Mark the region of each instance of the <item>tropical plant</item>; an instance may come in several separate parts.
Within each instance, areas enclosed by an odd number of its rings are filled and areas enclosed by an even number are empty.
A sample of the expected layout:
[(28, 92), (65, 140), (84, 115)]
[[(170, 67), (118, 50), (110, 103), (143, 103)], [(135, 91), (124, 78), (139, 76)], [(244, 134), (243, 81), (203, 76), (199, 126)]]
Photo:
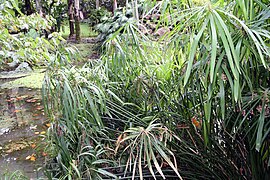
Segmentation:
[[(162, 166), (164, 165), (159, 165), (159, 162), (165, 163), (173, 169), (177, 176), (174, 178), (178, 178), (182, 179), (177, 169), (177, 165), (175, 157), (172, 151), (167, 148), (166, 145), (167, 141), (172, 141), (173, 137), (175, 137), (173, 133), (168, 130), (167, 127), (163, 127), (160, 123), (151, 122), (145, 130), (143, 127), (134, 128), (132, 127), (124, 131), (118, 138), (117, 144), (116, 151), (117, 152), (121, 144), (126, 144), (126, 147), (121, 152), (121, 154), (127, 154), (124, 152), (128, 151), (129, 156), (126, 161), (127, 161), (125, 172), (125, 175), (129, 167), (132, 174), (132, 178), (133, 180), (138, 173), (142, 180), (145, 175), (145, 171), (143, 174), (144, 166), (148, 165), (147, 166), (152, 176), (156, 179), (156, 176), (153, 169), (153, 162), (155, 168), (161, 176), (161, 177), (165, 179), (165, 175), (162, 171)], [(169, 156), (173, 157), (173, 163)], [(135, 172), (137, 168), (140, 172)], [(159, 157), (164, 160), (162, 162)]]
[[(76, 68), (51, 71), (48, 73), (52, 73), (55, 78), (53, 81), (46, 77), (43, 92), (45, 93), (43, 99), (47, 102), (49, 102), (45, 108), (49, 112), (50, 110), (51, 119), (57, 119), (50, 130), (51, 134), (50, 138), (51, 144), (50, 148), (52, 148), (54, 153), (51, 155), (56, 157), (56, 166), (47, 169), (51, 170), (50, 176), (61, 178), (80, 178), (101, 179), (106, 176), (115, 177), (114, 175), (102, 168), (114, 162), (104, 158), (107, 152), (103, 149), (106, 147), (100, 145), (100, 141), (108, 139), (102, 120), (101, 114), (107, 113), (105, 105), (103, 92), (94, 84), (86, 80), (86, 78), (91, 70), (85, 67), (81, 71), (77, 72)], [(59, 104), (59, 100), (63, 100), (64, 101)], [(62, 94), (63, 90), (65, 93)]]
[[(202, 107), (198, 109), (202, 113), (203, 125), (203, 135), (206, 146), (208, 145), (208, 138), (216, 132), (215, 124), (223, 126), (232, 135), (236, 136), (243, 133), (247, 138), (250, 151), (264, 152), (268, 147), (267, 139), (269, 126), (264, 121), (269, 117), (263, 113), (268, 110), (264, 98), (268, 99), (267, 90), (268, 83), (266, 79), (261, 82), (253, 78), (255, 71), (260, 78), (267, 77), (269, 64), (269, 47), (266, 45), (269, 40), (269, 27), (265, 26), (268, 21), (264, 18), (269, 16), (269, 8), (260, 3), (249, 3), (249, 1), (237, 1), (234, 3), (224, 4), (218, 3), (217, 5), (208, 3), (207, 5), (190, 10), (190, 14), (184, 13), (178, 17), (186, 19), (185, 25), (179, 24), (172, 30), (171, 35), (175, 36), (173, 42), (180, 42), (176, 39), (184, 39), (188, 36), (179, 34), (184, 31), (192, 38), (186, 49), (189, 55), (185, 72), (183, 86), (191, 91), (200, 93), (193, 103)], [(263, 106), (264, 110), (256, 112), (256, 106), (250, 109), (254, 102), (252, 94), (257, 94), (262, 91), (265, 91), (264, 96), (258, 96), (258, 106)], [(254, 157), (250, 156), (251, 165), (254, 171), (253, 176), (260, 175), (256, 178), (262, 178), (261, 173), (256, 172), (253, 160)], [(245, 111), (250, 112), (255, 112), (252, 116), (246, 116)], [(267, 158), (265, 154), (259, 158), (262, 159)], [(233, 116), (226, 116), (226, 114), (234, 114)], [(175, 21), (181, 20), (174, 17)], [(188, 26), (193, 28), (186, 30)], [(238, 117), (235, 121), (234, 115)], [(259, 71), (255, 70), (259, 66)], [(260, 167), (264, 169), (262, 163)]]
[[(9, 65), (3, 68), (13, 68), (17, 66), (22, 62), (27, 62), (31, 66), (41, 66), (46, 65), (57, 62), (60, 63), (69, 61), (69, 56), (65, 56), (70, 53), (71, 49), (64, 47), (63, 43), (64, 39), (57, 33), (48, 33), (53, 25), (54, 20), (50, 18), (46, 19), (37, 14), (34, 14), (30, 16), (26, 16), (21, 13), (16, 4), (15, 1), (6, 1), (0, 11), (0, 47), (1, 45), (0, 54), (0, 63)], [(21, 16), (17, 17), (15, 14), (15, 12), (19, 12)], [(44, 37), (44, 33), (46, 34)]]
[[(134, 9), (132, 7), (131, 2), (127, 4), (128, 5), (124, 8), (119, 8), (115, 10), (112, 17), (104, 16), (101, 18), (101, 22), (96, 26), (96, 30), (100, 32), (98, 39), (101, 41), (107, 40), (107, 39), (120, 29), (122, 29), (125, 24), (130, 22), (133, 21), (134, 23), (134, 17), (133, 13)], [(143, 3), (140, 3), (140, 4), (136, 6), (137, 12), (139, 8), (142, 12), (142, 9)]]
[(96, 9), (92, 9), (89, 13), (86, 20), (84, 21), (86, 22), (92, 27), (100, 23), (101, 23), (102, 19), (105, 19), (103, 18), (111, 16), (110, 12), (106, 9), (102, 7), (103, 8)]
[[(55, 125), (54, 134), (59, 129), (69, 134), (63, 138), (68, 151), (58, 148), (56, 152), (67, 154), (69, 160), (77, 159), (79, 151), (84, 143), (80, 143), (81, 136), (95, 139), (95, 143), (109, 150), (104, 158), (116, 162), (110, 167), (99, 167), (113, 173), (118, 177), (123, 179), (160, 177), (165, 178), (180, 176), (184, 179), (241, 179), (269, 179), (269, 104), (269, 60), (270, 56), (269, 41), (270, 34), (269, 23), (269, 8), (266, 1), (199, 1), (173, 1), (152, 2), (146, 1), (139, 21), (131, 20), (119, 25), (112, 31), (110, 35), (105, 35), (104, 50), (101, 60), (85, 65), (82, 69), (70, 68), (49, 72), (44, 89), (47, 105), (47, 112), (51, 113)], [(171, 30), (156, 40), (151, 34), (146, 35), (140, 30), (140, 25), (144, 25), (144, 18), (152, 13), (158, 15), (156, 21), (157, 27), (166, 27)], [(51, 138), (57, 146), (62, 147), (56, 137)], [(70, 168), (71, 164), (64, 164)], [(157, 120), (154, 124), (151, 120)], [(117, 152), (114, 156), (114, 148)], [(168, 137), (164, 139), (158, 137)]]

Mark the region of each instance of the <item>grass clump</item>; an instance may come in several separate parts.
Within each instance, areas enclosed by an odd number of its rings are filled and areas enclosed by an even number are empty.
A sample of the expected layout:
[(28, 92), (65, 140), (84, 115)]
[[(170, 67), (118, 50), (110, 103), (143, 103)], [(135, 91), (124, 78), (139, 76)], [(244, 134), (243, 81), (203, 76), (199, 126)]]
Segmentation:
[(3, 173), (1, 177), (3, 177), (0, 179), (5, 180), (28, 180), (30, 179), (26, 177), (21, 171), (17, 170), (18, 171), (10, 172)]

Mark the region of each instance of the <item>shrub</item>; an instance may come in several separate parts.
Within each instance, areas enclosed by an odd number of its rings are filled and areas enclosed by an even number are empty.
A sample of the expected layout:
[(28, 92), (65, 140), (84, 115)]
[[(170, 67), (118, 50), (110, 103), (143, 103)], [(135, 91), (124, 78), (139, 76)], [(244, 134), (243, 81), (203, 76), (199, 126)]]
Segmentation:
[[(108, 150), (105, 159), (114, 161), (113, 167), (101, 166), (103, 170), (108, 170), (118, 177), (129, 179), (153, 177), (175, 178), (180, 176), (184, 179), (222, 179), (226, 178), (267, 179), (269, 175), (268, 161), (269, 163), (269, 90), (269, 49), (267, 45), (270, 36), (268, 24), (269, 8), (262, 1), (251, 4), (247, 1), (209, 3), (203, 6), (196, 6), (189, 8), (187, 4), (176, 1), (163, 1), (158, 4), (161, 16), (159, 22), (172, 27), (171, 31), (166, 33), (157, 41), (146, 35), (138, 27), (138, 21), (128, 21), (106, 38), (104, 45), (106, 50), (100, 60), (84, 66), (82, 69), (70, 68), (49, 74), (52, 80), (47, 79), (44, 91), (47, 102), (53, 101), (46, 109), (53, 114), (58, 114), (53, 120), (55, 124), (54, 133), (59, 129), (67, 133), (63, 138), (68, 150), (57, 149), (58, 154), (66, 153), (70, 162), (65, 165), (72, 169), (72, 159), (77, 159), (83, 143), (78, 143), (82, 137), (95, 138), (93, 142)], [(55, 142), (58, 138), (54, 137), (51, 141)], [(62, 146), (58, 141), (57, 146)], [(73, 168), (72, 173), (77, 169)]]

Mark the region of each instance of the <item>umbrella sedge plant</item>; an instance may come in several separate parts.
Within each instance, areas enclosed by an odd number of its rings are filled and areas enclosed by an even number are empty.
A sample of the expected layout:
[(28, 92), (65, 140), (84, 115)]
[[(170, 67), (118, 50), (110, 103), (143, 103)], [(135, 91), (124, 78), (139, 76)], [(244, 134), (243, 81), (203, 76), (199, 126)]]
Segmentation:
[[(140, 30), (143, 20), (129, 21), (117, 31), (109, 36), (104, 43), (104, 51), (100, 60), (89, 63), (81, 68), (63, 68), (48, 74), (44, 88), (45, 97), (54, 99), (47, 101), (48, 106), (47, 110), (54, 114), (51, 139), (54, 143), (56, 159), (61, 160), (57, 162), (63, 176), (67, 173), (74, 174), (73, 178), (86, 177), (96, 177), (96, 173), (84, 173), (95, 159), (89, 154), (90, 161), (84, 159), (84, 154), (90, 153), (88, 146), (104, 149), (100, 158), (103, 162), (95, 167), (99, 177), (126, 179), (145, 178), (222, 179), (226, 178), (265, 179), (269, 176), (269, 87), (269, 16), (269, 8), (266, 1), (205, 1), (192, 3), (192, 1), (164, 1), (146, 4), (143, 16), (159, 13), (160, 17), (157, 21), (157, 28), (167, 26), (170, 30), (163, 36), (158, 38), (151, 35), (146, 35)], [(59, 138), (59, 132), (64, 134)]]

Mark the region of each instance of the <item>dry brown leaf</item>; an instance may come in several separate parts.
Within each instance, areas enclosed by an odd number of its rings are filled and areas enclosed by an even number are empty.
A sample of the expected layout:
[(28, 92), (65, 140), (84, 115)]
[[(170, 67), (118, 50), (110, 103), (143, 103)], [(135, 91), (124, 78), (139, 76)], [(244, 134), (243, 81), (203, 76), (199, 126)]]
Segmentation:
[(42, 110), (44, 108), (40, 106), (38, 106), (37, 105), (36, 110)]
[(36, 158), (33, 154), (30, 159), (30, 161), (36, 161)]
[(19, 101), (23, 99), (23, 97), (17, 97), (17, 98), (15, 99)]
[(52, 124), (49, 123), (45, 124), (47, 127), (50, 127), (51, 125)]
[(30, 155), (25, 158), (27, 160), (28, 160), (32, 157)]

